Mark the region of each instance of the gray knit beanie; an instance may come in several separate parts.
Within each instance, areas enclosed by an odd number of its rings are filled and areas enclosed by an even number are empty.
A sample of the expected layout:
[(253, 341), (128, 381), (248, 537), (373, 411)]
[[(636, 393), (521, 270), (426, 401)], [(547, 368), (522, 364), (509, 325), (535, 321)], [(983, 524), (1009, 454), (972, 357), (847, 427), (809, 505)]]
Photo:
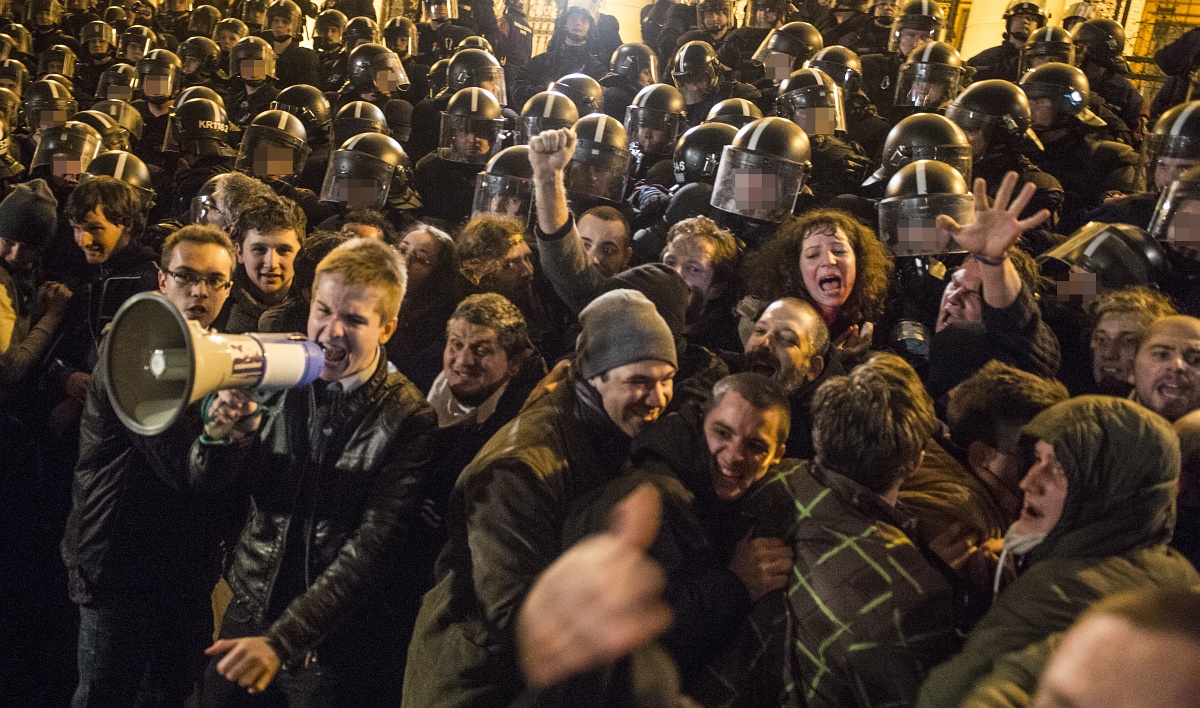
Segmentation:
[(0, 202), (0, 237), (31, 246), (40, 250), (54, 234), (57, 228), (57, 202), (44, 179), (35, 179), (16, 186), (11, 193)]
[(607, 292), (597, 297), (580, 312), (579, 319), (582, 329), (576, 344), (577, 362), (581, 376), (586, 380), (618, 367), (643, 360), (658, 360), (677, 367), (675, 343), (671, 331), (650, 300), (640, 292), (626, 288)]

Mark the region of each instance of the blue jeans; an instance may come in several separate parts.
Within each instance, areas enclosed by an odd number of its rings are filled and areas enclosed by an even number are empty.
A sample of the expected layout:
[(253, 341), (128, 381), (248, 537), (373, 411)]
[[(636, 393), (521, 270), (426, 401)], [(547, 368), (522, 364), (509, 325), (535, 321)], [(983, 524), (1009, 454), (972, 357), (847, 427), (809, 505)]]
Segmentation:
[(212, 621), (211, 606), (206, 596), (187, 603), (175, 603), (164, 606), (144, 605), (120, 609), (81, 607), (78, 646), (79, 681), (70, 708), (179, 708), (191, 693), (203, 670), (206, 660), (202, 650), (211, 643)]

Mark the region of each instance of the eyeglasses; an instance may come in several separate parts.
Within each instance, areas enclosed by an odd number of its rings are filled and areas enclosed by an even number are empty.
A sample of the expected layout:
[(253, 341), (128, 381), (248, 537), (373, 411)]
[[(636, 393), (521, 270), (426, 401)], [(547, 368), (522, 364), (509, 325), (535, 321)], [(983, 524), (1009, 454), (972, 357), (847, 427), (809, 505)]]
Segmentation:
[(231, 287), (232, 281), (225, 276), (220, 274), (214, 274), (204, 275), (188, 270), (182, 270), (174, 271), (164, 270), (163, 272), (175, 279), (178, 284), (184, 287), (191, 287), (201, 283), (205, 284), (210, 290), (218, 291), (227, 289)]

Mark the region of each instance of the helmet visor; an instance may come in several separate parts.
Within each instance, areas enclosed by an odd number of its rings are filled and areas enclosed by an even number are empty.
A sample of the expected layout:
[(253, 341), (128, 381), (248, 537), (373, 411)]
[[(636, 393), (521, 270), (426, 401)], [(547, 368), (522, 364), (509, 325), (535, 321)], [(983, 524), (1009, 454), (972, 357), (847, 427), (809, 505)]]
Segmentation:
[(897, 82), (897, 88), (893, 105), (937, 108), (952, 100), (958, 93), (962, 75), (961, 69), (943, 64), (907, 63), (901, 67)]
[(31, 133), (36, 133), (37, 130), (64, 125), (71, 116), (78, 112), (78, 104), (73, 100), (62, 100), (49, 103), (41, 103), (27, 106), (24, 112), (25, 123)]
[(588, 195), (619, 203), (623, 199), (627, 176), (632, 158), (630, 151), (601, 144), (592, 141), (578, 140), (574, 154), (566, 169), (566, 187), (569, 192)]
[(373, 156), (351, 150), (336, 150), (331, 158), (325, 174), (320, 196), (320, 201), (344, 204), (349, 208), (369, 207), (382, 210), (389, 193), (396, 168), (386, 161)]
[(383, 133), (386, 126), (379, 121), (363, 117), (343, 117), (335, 120), (332, 126), (332, 143), (338, 147), (350, 138), (363, 133)]
[(832, 78), (835, 83), (845, 91), (851, 93), (856, 93), (860, 87), (861, 81), (861, 73), (843, 64), (822, 60), (810, 60), (804, 64), (806, 68), (819, 69)]
[(519, 144), (527, 144), (532, 136), (545, 131), (570, 128), (574, 125), (574, 121), (551, 118), (547, 118), (540, 116), (524, 116), (519, 119)]
[(504, 126), (504, 119), (491, 119), (447, 114), (443, 114), (441, 124), (439, 156), (448, 161), (484, 165), (499, 150)]
[(1160, 195), (1149, 230), (1151, 237), (1159, 241), (1193, 249), (1200, 249), (1200, 184), (1185, 182), (1177, 180), (1169, 184)]
[(532, 185), (530, 180), (508, 175), (494, 175), (481, 172), (476, 179), (472, 212), (472, 218), (482, 215), (494, 215), (514, 217), (526, 223), (531, 215), (533, 199)]
[(80, 175), (87, 170), (89, 164), (101, 151), (101, 139), (93, 134), (64, 133), (44, 136), (35, 151), (30, 167), (31, 170), (43, 166), (50, 166), (52, 174), (59, 177)]
[(626, 111), (625, 127), (632, 149), (645, 153), (659, 155), (667, 155), (672, 154), (677, 138), (686, 127), (686, 116), (660, 110), (646, 108), (639, 106), (629, 106)]
[(836, 87), (822, 86), (806, 86), (777, 97), (777, 108), (780, 115), (791, 120), (804, 129), (808, 135), (832, 135), (837, 132), (846, 130), (845, 116), (840, 92)]
[(944, 214), (954, 218), (960, 225), (974, 222), (975, 208), (973, 195), (941, 194), (907, 197), (895, 197), (882, 200), (878, 205), (879, 223), (879, 237), (889, 248), (895, 256), (913, 256), (964, 252), (963, 248), (956, 243), (950, 233), (936, 226), (937, 216)]
[(259, 177), (282, 177), (299, 174), (303, 171), (310, 150), (308, 145), (281, 131), (268, 126), (252, 125), (246, 129), (235, 163), (235, 170), (243, 172)]
[(501, 67), (491, 67), (480, 72), (478, 76), (478, 86), (490, 92), (502, 106), (508, 106), (508, 97), (504, 72)]
[(710, 204), (724, 211), (762, 221), (781, 222), (791, 214), (808, 173), (808, 165), (748, 151), (732, 146), (725, 146), (717, 172)]
[(1055, 62), (1074, 65), (1075, 51), (1073, 44), (1054, 42), (1040, 42), (1033, 45), (1028, 45), (1021, 49), (1018, 67), (1018, 77), (1023, 76), (1028, 71), (1048, 63)]

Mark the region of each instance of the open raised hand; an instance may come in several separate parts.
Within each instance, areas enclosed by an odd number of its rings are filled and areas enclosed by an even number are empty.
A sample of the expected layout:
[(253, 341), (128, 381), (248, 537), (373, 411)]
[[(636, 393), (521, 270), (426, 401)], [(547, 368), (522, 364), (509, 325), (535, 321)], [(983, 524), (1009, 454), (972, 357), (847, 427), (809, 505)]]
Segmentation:
[(1002, 261), (1007, 257), (1008, 251), (1024, 232), (1045, 222), (1051, 215), (1045, 208), (1025, 219), (1018, 218), (1036, 192), (1036, 185), (1027, 182), (1014, 199), (1013, 194), (1019, 175), (1011, 171), (1004, 176), (992, 205), (988, 205), (986, 182), (981, 178), (975, 180), (973, 191), (975, 202), (975, 221), (965, 226), (959, 224), (950, 216), (940, 214), (937, 218), (937, 225), (951, 234), (960, 246), (987, 261)]

